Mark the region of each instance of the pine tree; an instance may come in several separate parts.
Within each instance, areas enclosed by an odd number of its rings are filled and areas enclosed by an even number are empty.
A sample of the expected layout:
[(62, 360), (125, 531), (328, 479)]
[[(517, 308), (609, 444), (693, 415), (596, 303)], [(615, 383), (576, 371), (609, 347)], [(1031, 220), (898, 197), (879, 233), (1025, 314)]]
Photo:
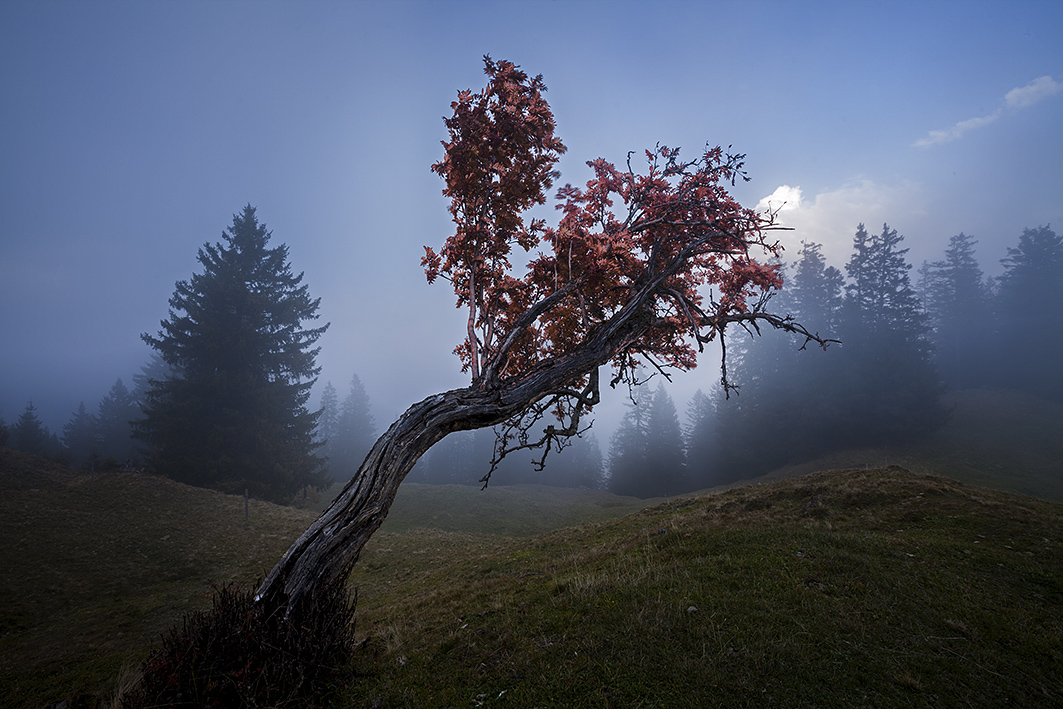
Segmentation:
[(23, 413), (12, 427), (13, 447), (17, 450), (34, 455), (45, 456), (57, 453), (52, 442), (52, 434), (37, 416), (35, 407), (31, 400)]
[(961, 232), (951, 238), (943, 260), (924, 265), (921, 271), (921, 287), (924, 305), (929, 316), (939, 367), (947, 381), (954, 386), (971, 386), (986, 382), (988, 364), (986, 360), (985, 333), (986, 324), (990, 322), (990, 295), (985, 284), (985, 278), (974, 252), (975, 239)]
[(338, 434), (339, 410), (338, 392), (329, 380), (322, 391), (320, 414), (318, 419), (316, 439), (320, 445), (319, 453), (329, 460), (333, 457), (334, 440)]
[(344, 483), (352, 477), (375, 441), (375, 424), (368, 395), (359, 377), (353, 374), (348, 393), (339, 409), (336, 421), (336, 431), (332, 438), (329, 451), (330, 459), (330, 472), (335, 479)]
[(835, 381), (841, 386), (838, 402), (841, 439), (856, 444), (875, 444), (906, 440), (933, 431), (944, 422), (945, 412), (940, 402), (943, 388), (932, 358), (928, 319), (910, 281), (910, 266), (904, 259), (908, 249), (898, 248), (904, 237), (884, 224), (881, 234), (870, 237), (861, 223), (854, 238), (854, 252), (846, 267), (850, 281), (847, 285), (842, 327), (843, 353)]
[(97, 421), (95, 416), (89, 414), (83, 402), (81, 402), (77, 410), (63, 429), (63, 443), (68, 450), (72, 460), (76, 464), (80, 465), (88, 463), (99, 450), (99, 444), (97, 436)]
[(133, 395), (126, 387), (123, 381), (119, 377), (99, 405), (99, 411), (96, 422), (97, 442), (97, 450), (102, 458), (122, 461), (134, 457), (132, 422), (140, 417), (141, 411)]
[(248, 204), (222, 235), (223, 242), (203, 245), (197, 256), (204, 271), (177, 283), (169, 314), (157, 336), (142, 336), (173, 371), (161, 381), (152, 382), (145, 404), (145, 417), (138, 425), (138, 435), (153, 446), (152, 464), (160, 472), (179, 481), (241, 494), (245, 488), (257, 497), (283, 502), (305, 487), (323, 488), (327, 483), (322, 460), (315, 455), (314, 432), (317, 416), (305, 407), (319, 368), (314, 363), (319, 350), (312, 347), (328, 326), (304, 330), (303, 321), (316, 319), (320, 300), (311, 299), (301, 275), (292, 274), (286, 245), (267, 248), (271, 234), (257, 219), (255, 209)]
[(1003, 344), (998, 369), (1002, 375), (1002, 384), (1024, 389), (1041, 396), (1063, 401), (1063, 377), (1058, 362), (1063, 346), (1063, 238), (1046, 225), (1033, 229), (1024, 229), (1016, 247), (1008, 249), (1008, 256), (1001, 261), (1006, 270), (1000, 278), (997, 312), (999, 339)]
[(7, 447), (10, 442), (10, 434), (8, 426), (2, 417), (0, 417), (0, 448)]

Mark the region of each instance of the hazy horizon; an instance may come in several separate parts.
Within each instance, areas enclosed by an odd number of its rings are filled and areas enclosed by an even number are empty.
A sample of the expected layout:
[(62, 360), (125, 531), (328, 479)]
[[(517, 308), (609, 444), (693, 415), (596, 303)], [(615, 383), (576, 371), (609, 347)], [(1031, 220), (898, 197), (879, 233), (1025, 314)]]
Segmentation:
[[(0, 414), (10, 425), (32, 399), (43, 422), (57, 434), (82, 400), (91, 412), (119, 376), (127, 385), (151, 355), (139, 334), (157, 332), (176, 282), (198, 271), (197, 248), (218, 241), (235, 213), (250, 202), (320, 303), (321, 322), (331, 322), (318, 362), (323, 368), (313, 401), (328, 380), (342, 393), (353, 372), (365, 382), (379, 429), (423, 397), (468, 383), (452, 350), (464, 334), (463, 319), (446, 284), (427, 285), (419, 264), (423, 245), (438, 246), (452, 231), (441, 182), (428, 167), (442, 156), (443, 121), (458, 90), (483, 86), (482, 55), (509, 60), (543, 79), (565, 145), (561, 183), (581, 184), (590, 176), (584, 161), (601, 157), (616, 163), (659, 142), (693, 155), (708, 142), (746, 153), (751, 181), (733, 189), (745, 206), (781, 207), (787, 261), (795, 260), (800, 240), (820, 242), (830, 265), (844, 267), (858, 222), (876, 232), (884, 221), (904, 235), (910, 263), (940, 259), (951, 235), (974, 234), (982, 267), (992, 276), (1025, 227), (1063, 226), (1063, 88), (1063, 5), (1056, 3), (550, 3), (319, 2), (315, 3), (84, 3), (8, 1), (0, 5), (0, 81), (7, 109), (0, 116)], [(695, 372), (678, 376), (670, 391), (682, 416), (689, 394), (718, 380), (718, 357), (708, 351)], [(626, 394), (607, 390), (596, 431), (604, 448)]]

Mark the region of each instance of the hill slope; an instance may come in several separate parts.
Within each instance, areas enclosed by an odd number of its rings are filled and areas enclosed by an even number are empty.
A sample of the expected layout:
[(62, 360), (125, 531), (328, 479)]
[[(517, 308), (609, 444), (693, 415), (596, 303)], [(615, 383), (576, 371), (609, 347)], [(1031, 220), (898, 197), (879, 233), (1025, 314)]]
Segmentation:
[(315, 517), (308, 513), (252, 500), (245, 520), (243, 499), (175, 483), (166, 479), (125, 472), (88, 476), (8, 449), (0, 449), (0, 693), (6, 706), (41, 707), (53, 702), (106, 696), (123, 665), (139, 666), (147, 650), (186, 610), (208, 607), (211, 583), (250, 583), (265, 573)]
[[(642, 501), (531, 488), (500, 489), (490, 498), (472, 488), (405, 488), (384, 528), (370, 541), (352, 580), (359, 590), (358, 631), (365, 641), (348, 686), (337, 688), (337, 706), (536, 706), (896, 706), (981, 705), (1060, 706), (1063, 696), (1058, 670), (1063, 658), (1063, 505), (972, 487), (946, 479), (889, 468), (830, 472), (645, 507)], [(254, 582), (311, 521), (312, 513), (252, 501), (247, 521), (241, 499), (128, 472), (88, 478), (9, 451), (0, 451), (0, 694), (10, 706), (38, 707), (67, 698), (72, 706), (92, 706), (109, 696), (122, 666), (136, 666), (161, 633), (189, 609), (207, 605), (210, 582)], [(638, 511), (607, 522), (602, 518), (642, 506)]]
[(1063, 506), (978, 488), (894, 468), (823, 473), (655, 506), (615, 521), (519, 541), (421, 531), (376, 536), (367, 548), (354, 579), (360, 590), (359, 626), (366, 635), (368, 649), (354, 662), (357, 675), (339, 705), (352, 707), (537, 706), (796, 706), (1061, 706), (1063, 692)]

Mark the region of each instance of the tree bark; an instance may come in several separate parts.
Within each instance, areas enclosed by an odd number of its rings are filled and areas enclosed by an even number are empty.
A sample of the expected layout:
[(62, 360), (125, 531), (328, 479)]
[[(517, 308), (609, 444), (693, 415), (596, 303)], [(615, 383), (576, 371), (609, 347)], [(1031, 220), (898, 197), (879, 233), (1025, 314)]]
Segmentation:
[(291, 609), (305, 600), (312, 602), (316, 594), (331, 584), (345, 581), (366, 542), (384, 521), (402, 481), (424, 453), (451, 432), (489, 427), (517, 417), (538, 401), (566, 388), (609, 361), (613, 354), (638, 340), (649, 326), (646, 318), (633, 318), (622, 310), (623, 316), (606, 323), (595, 335), (572, 352), (544, 362), (521, 376), (489, 386), (483, 383), (434, 395), (410, 407), (376, 442), (356, 474), (318, 519), (299, 537), (266, 578), (256, 593), (255, 599)]

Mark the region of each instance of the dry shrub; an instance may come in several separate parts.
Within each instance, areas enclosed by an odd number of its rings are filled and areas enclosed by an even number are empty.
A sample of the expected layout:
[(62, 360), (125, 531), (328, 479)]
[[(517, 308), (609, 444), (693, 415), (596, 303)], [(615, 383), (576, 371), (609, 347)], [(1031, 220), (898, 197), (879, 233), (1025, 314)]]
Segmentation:
[(263, 707), (308, 706), (322, 703), (354, 651), (354, 602), (341, 582), (285, 614), (286, 606), (267, 600), (255, 603), (253, 593), (230, 586), (215, 588), (212, 610), (189, 613), (163, 640), (162, 647), (143, 664), (143, 678), (138, 686), (122, 699), (123, 709), (143, 709), (147, 707)]

